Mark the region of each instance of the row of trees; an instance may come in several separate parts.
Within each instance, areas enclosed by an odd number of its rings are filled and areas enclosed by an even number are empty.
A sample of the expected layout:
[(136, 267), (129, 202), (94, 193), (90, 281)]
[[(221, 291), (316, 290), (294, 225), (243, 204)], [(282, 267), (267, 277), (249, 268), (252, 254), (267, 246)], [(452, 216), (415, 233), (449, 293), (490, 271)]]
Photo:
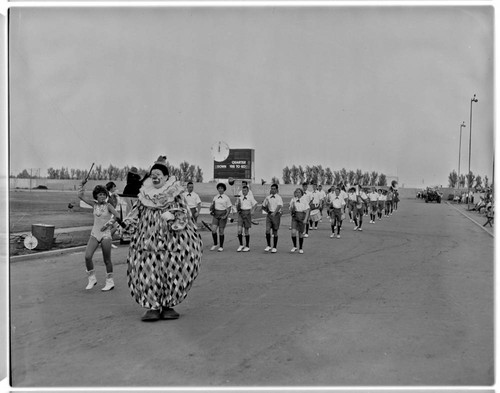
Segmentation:
[(488, 176), (484, 176), (484, 185), (483, 182), (483, 178), (479, 175), (474, 175), (472, 171), (465, 175), (463, 174), (459, 176), (454, 169), (449, 175), (448, 180), (448, 184), (450, 188), (460, 187), (465, 188), (465, 187), (470, 188), (486, 188), (490, 187)]
[[(315, 182), (318, 184), (338, 184), (342, 182), (345, 184), (355, 184), (355, 183), (367, 186), (387, 186), (387, 178), (385, 174), (374, 171), (370, 172), (364, 172), (360, 169), (355, 170), (348, 170), (344, 168), (337, 171), (333, 171), (328, 167), (324, 169), (321, 165), (305, 166), (305, 167), (293, 165), (290, 169), (287, 165), (283, 170), (282, 180), (284, 184), (300, 184), (304, 182)], [(278, 180), (278, 184), (280, 180), (275, 177), (273, 181)]]
[[(126, 180), (130, 167), (128, 166), (121, 168), (111, 165), (104, 167), (101, 165), (95, 165), (90, 173), (86, 170), (63, 167), (59, 169), (50, 167), (47, 171), (47, 179), (65, 179), (82, 180), (88, 176), (88, 180), (108, 180), (112, 181), (117, 180), (121, 181)], [(180, 180), (184, 182), (188, 181), (199, 182), (203, 182), (203, 172), (199, 166), (195, 166), (185, 161), (176, 167), (167, 162), (170, 174), (175, 176)], [(17, 175), (17, 178), (36, 178), (40, 176), (35, 176), (25, 169)], [(142, 177), (149, 171), (146, 169), (138, 168), (138, 172)]]

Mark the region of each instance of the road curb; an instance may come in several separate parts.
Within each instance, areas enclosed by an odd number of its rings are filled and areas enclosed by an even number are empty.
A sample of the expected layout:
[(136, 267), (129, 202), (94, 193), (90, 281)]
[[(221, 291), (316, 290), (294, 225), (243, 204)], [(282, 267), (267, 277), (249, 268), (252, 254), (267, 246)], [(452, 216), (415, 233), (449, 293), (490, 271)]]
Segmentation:
[(446, 202), (448, 205), (452, 207), (465, 217), (467, 218), (478, 226), (487, 233), (494, 238), (495, 238), (494, 231), (492, 233), (481, 224), (475, 220), (470, 216), (464, 212), (460, 209), (448, 202)]
[[(85, 251), (86, 245), (81, 246), (71, 247), (66, 248), (50, 250), (46, 251), (42, 251), (30, 254), (19, 255), (15, 256), (9, 256), (10, 262), (18, 262), (45, 258), (67, 254), (76, 252)], [(237, 222), (236, 220), (232, 223), (228, 223), (228, 226), (237, 226)], [(255, 221), (265, 221), (265, 217), (261, 218), (256, 218)], [(86, 227), (82, 227), (81, 226), (82, 230), (87, 230), (88, 227), (84, 226)], [(72, 228), (72, 230), (77, 230), (77, 228)], [(112, 243), (116, 243), (120, 241), (115, 241)]]
[(36, 259), (40, 259), (48, 257), (61, 255), (81, 251), (85, 251), (86, 245), (84, 246), (80, 246), (68, 248), (52, 250), (33, 253), (34, 254), (27, 254), (14, 256), (10, 256), (10, 262), (17, 262)]

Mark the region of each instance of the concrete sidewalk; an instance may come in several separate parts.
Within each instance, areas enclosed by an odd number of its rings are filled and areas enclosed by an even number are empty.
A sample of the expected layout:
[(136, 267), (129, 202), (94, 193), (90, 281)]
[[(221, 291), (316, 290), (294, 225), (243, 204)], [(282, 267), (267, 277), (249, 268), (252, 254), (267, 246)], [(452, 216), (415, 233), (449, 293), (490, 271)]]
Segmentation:
[(495, 233), (495, 224), (492, 226), (489, 225), (485, 226), (484, 225), (487, 221), (487, 219), (484, 212), (480, 213), (473, 210), (469, 210), (467, 204), (461, 204), (446, 202), (449, 206), (454, 208), (478, 226), (494, 237)]

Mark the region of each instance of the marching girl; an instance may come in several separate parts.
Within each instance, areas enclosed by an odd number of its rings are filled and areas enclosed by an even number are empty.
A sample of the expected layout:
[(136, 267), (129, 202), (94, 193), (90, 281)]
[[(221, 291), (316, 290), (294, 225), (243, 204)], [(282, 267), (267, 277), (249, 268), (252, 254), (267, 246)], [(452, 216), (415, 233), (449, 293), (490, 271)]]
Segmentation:
[(393, 210), (396, 211), (397, 211), (398, 207), (398, 203), (400, 199), (398, 190), (394, 190), (393, 203)]
[(319, 206), (320, 214), (320, 222), (322, 222), (323, 212), (324, 207), (326, 202), (326, 197), (327, 193), (323, 190), (323, 187), (320, 183), (318, 186), (318, 190), (320, 197), (320, 208)]
[(370, 221), (371, 224), (375, 224), (376, 217), (378, 206), (378, 201), (379, 195), (377, 192), (375, 187), (373, 187), (371, 192), (368, 195), (370, 209), (369, 207)]
[(386, 217), (389, 217), (389, 215), (392, 215), (393, 203), (393, 192), (391, 188), (387, 191), (386, 198)]
[[(280, 225), (283, 206), (283, 201), (281, 197), (278, 193), (278, 184), (272, 183), (270, 191), (270, 195), (266, 196), (262, 204), (262, 211), (267, 214), (266, 221), (266, 231), (265, 233), (267, 245), (264, 251), (273, 253), (277, 253), (278, 233)], [(273, 236), (273, 247), (271, 247), (271, 231)]]
[(368, 216), (369, 210), (369, 205), (370, 205), (368, 196), (369, 190), (370, 192), (369, 188), (363, 188), (362, 191), (362, 196), (364, 199), (364, 209), (363, 207), (364, 212), (364, 216)]
[(94, 222), (85, 252), (85, 261), (88, 278), (88, 283), (85, 290), (91, 290), (97, 283), (93, 261), (93, 255), (100, 244), (106, 269), (106, 275), (105, 286), (100, 290), (107, 291), (114, 289), (113, 271), (113, 267), (111, 259), (111, 248), (112, 240), (111, 229), (106, 225), (113, 216), (117, 222), (121, 222), (119, 215), (108, 199), (109, 194), (106, 188), (101, 185), (97, 185), (92, 192), (93, 199), (84, 197), (84, 188), (85, 182), (83, 182), (78, 192), (79, 199), (93, 207)]
[(397, 207), (399, 200), (399, 194), (396, 180), (391, 181), (391, 185), (390, 189), (392, 190), (393, 194), (393, 211), (397, 211)]
[(357, 200), (356, 188), (354, 187), (350, 187), (348, 191), (348, 196), (347, 201), (348, 205), (347, 207), (349, 211), (349, 215), (350, 223), (354, 221), (353, 213), (354, 213)]
[[(312, 192), (308, 190), (308, 182), (303, 182), (302, 185), (303, 196), (300, 198), (309, 205), (311, 203), (312, 199)], [(310, 225), (309, 220), (307, 220), (305, 226), (305, 230), (304, 237), (309, 237), (309, 231)]]
[(304, 193), (301, 188), (297, 188), (294, 192), (294, 196), (290, 202), (290, 209), (292, 220), (292, 230), (291, 234), (293, 246), (291, 250), (292, 253), (297, 250), (297, 235), (299, 239), (299, 253), (303, 254), (304, 229), (309, 217), (310, 212), (308, 203), (302, 199)]
[[(225, 237), (224, 232), (225, 228), (227, 224), (228, 217), (231, 212), (232, 208), (232, 203), (229, 198), (225, 193), (226, 189), (226, 185), (223, 183), (218, 183), (217, 186), (218, 195), (214, 196), (210, 209), (213, 216), (212, 223), (212, 236), (214, 244), (209, 250), (213, 251), (217, 249), (219, 252), (223, 252), (223, 246)], [(219, 235), (219, 247), (217, 248), (217, 228)]]
[(346, 204), (345, 198), (342, 198), (340, 187), (336, 186), (334, 192), (329, 193), (327, 197), (327, 203), (329, 207), (329, 213), (331, 220), (331, 225), (332, 233), (329, 238), (335, 238), (335, 228), (337, 228), (337, 238), (340, 239), (340, 231), (342, 224), (342, 219), (343, 213), (342, 211)]
[(364, 208), (366, 200), (368, 199), (366, 194), (363, 190), (358, 187), (356, 191), (356, 201), (354, 205), (354, 221), (355, 225), (354, 230), (362, 231), (362, 227), (364, 212)]
[(378, 216), (379, 220), (381, 220), (385, 207), (386, 197), (385, 192), (381, 189), (379, 189), (378, 192), (379, 195), (378, 200)]
[(345, 215), (348, 204), (348, 193), (347, 193), (345, 185), (342, 183), (341, 182), (339, 186), (340, 188), (340, 196), (345, 202), (343, 209), (344, 217)]
[[(238, 199), (236, 206), (238, 214), (238, 219), (237, 226), (239, 245), (237, 252), (246, 252), (250, 251), (249, 245), (250, 237), (249, 231), (252, 225), (252, 215), (258, 202), (254, 198), (250, 193), (248, 186), (244, 185), (241, 190), (242, 194)], [(243, 246), (243, 228), (245, 232), (245, 241), (246, 247)]]
[(309, 224), (309, 228), (314, 230), (318, 230), (318, 224), (321, 218), (320, 206), (322, 202), (321, 197), (321, 193), (317, 189), (317, 184), (313, 182), (311, 183), (313, 190), (310, 194), (310, 205)]

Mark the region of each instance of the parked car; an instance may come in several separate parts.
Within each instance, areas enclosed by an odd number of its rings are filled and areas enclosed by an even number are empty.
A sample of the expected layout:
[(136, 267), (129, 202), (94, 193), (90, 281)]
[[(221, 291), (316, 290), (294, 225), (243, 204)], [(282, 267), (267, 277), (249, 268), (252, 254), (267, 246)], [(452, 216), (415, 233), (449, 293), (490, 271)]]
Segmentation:
[(426, 191), (425, 196), (425, 201), (426, 203), (430, 202), (435, 201), (438, 203), (441, 203), (441, 201), (443, 194), (438, 191), (436, 190), (438, 189), (432, 189), (428, 188)]

